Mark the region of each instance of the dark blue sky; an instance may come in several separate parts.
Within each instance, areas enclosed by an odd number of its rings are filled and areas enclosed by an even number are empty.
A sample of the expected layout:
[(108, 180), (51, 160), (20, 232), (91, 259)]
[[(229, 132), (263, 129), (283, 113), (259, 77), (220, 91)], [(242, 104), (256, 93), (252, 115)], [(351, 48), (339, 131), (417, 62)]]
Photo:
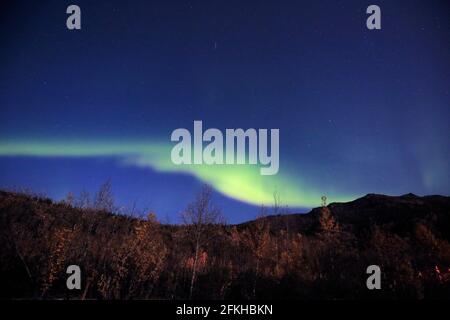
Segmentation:
[[(106, 179), (111, 178), (114, 192), (122, 205), (137, 201), (141, 207), (151, 207), (162, 219), (166, 215), (174, 219), (205, 181), (217, 189), (216, 199), (231, 222), (252, 218), (257, 212), (259, 201), (266, 202), (272, 189), (280, 192), (281, 201), (292, 207), (301, 208), (320, 205), (320, 194), (329, 194), (331, 200), (350, 199), (372, 192), (394, 194), (412, 192), (420, 194), (450, 194), (449, 141), (450, 29), (448, 1), (320, 1), (11, 1), (0, 6), (0, 188), (29, 187), (58, 199), (69, 191), (94, 190)], [(120, 147), (142, 142), (170, 144), (170, 132), (179, 127), (192, 128), (194, 120), (203, 120), (205, 127), (228, 128), (280, 128), (280, 174), (269, 182), (241, 174), (230, 183), (220, 172), (173, 172), (151, 159), (146, 165), (126, 164), (120, 152), (90, 153), (83, 149), (86, 144), (103, 148), (105, 144)], [(66, 7), (72, 3), (80, 5), (82, 13), (82, 31), (69, 31), (66, 27)], [(366, 27), (366, 7), (371, 4), (380, 5), (382, 13), (382, 30), (369, 31)], [(72, 143), (84, 156), (67, 155)]]

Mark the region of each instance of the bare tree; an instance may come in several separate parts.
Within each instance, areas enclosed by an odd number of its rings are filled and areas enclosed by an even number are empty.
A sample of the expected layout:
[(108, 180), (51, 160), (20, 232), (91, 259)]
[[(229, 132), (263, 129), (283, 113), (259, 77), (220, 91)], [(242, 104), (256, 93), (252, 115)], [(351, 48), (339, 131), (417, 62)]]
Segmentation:
[(72, 192), (68, 192), (65, 199), (63, 201), (66, 205), (71, 206), (73, 206), (75, 202), (75, 196)]
[(111, 180), (108, 179), (106, 182), (101, 185), (99, 190), (96, 195), (94, 205), (95, 209), (102, 210), (109, 212), (114, 212), (116, 209), (114, 202), (114, 198), (112, 194), (112, 187)]
[(193, 242), (194, 250), (194, 256), (189, 293), (189, 299), (191, 299), (197, 274), (197, 269), (199, 260), (199, 256), (202, 249), (210, 239), (210, 228), (215, 225), (223, 223), (223, 219), (220, 210), (212, 206), (211, 200), (212, 196), (212, 187), (205, 185), (197, 196), (195, 201), (188, 205), (187, 209), (182, 213), (181, 217), (183, 222), (187, 227), (188, 237)]
[(280, 214), (281, 204), (281, 198), (279, 193), (277, 192), (279, 191), (274, 191), (273, 194), (274, 201), (273, 206), (273, 214), (276, 215)]
[[(252, 289), (253, 298), (256, 298), (256, 293), (257, 281), (260, 275), (261, 261), (266, 253), (270, 240), (270, 227), (268, 219), (268, 209), (262, 204), (260, 211), (251, 227), (243, 233), (243, 240), (245, 245), (249, 250), (253, 256), (253, 260), (255, 265), (254, 270), (254, 276), (253, 280)], [(280, 203), (275, 200), (279, 197), (274, 192), (274, 197), (275, 201), (274, 208)]]
[(81, 209), (87, 209), (91, 208), (91, 198), (89, 192), (88, 192), (85, 190), (83, 190), (75, 200), (74, 202), (74, 206)]

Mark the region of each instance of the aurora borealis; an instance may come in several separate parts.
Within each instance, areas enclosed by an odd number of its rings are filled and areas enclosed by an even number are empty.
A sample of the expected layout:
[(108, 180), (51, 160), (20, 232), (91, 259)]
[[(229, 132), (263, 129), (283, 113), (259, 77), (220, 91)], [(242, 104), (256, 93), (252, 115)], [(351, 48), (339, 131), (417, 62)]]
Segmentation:
[[(32, 142), (24, 143), (16, 142), (11, 144), (3, 143), (0, 147), (0, 156), (19, 157), (57, 157), (80, 158), (113, 157), (117, 158), (117, 162), (127, 166), (137, 166), (143, 168), (151, 168), (161, 172), (174, 173), (185, 173), (213, 186), (222, 193), (235, 199), (252, 204), (270, 206), (273, 202), (274, 192), (283, 194), (283, 204), (295, 207), (308, 206), (314, 206), (320, 196), (319, 190), (315, 191), (301, 185), (301, 180), (279, 175), (273, 176), (262, 176), (259, 171), (259, 167), (255, 165), (174, 165), (170, 160), (171, 145), (154, 142), (128, 143), (122, 142), (118, 144), (97, 142), (93, 143), (46, 143)], [(336, 201), (343, 201), (351, 199), (348, 195), (346, 198), (332, 195), (332, 199)]]
[[(450, 107), (450, 24), (447, 14), (450, 5), (444, 1), (378, 1), (383, 16), (382, 30), (369, 31), (365, 26), (367, 4), (360, 1), (193, 1), (84, 1), (76, 1), (82, 12), (82, 30), (70, 31), (65, 28), (65, 9), (72, 2), (60, 1), (33, 2), (17, 1), (0, 5), (0, 188), (24, 187), (44, 192), (58, 201), (68, 192), (92, 191), (110, 177), (119, 203), (126, 205), (138, 199), (139, 204), (146, 203), (159, 214), (175, 218), (203, 183), (210, 183), (217, 192), (217, 201), (231, 222), (253, 218), (261, 204), (271, 205), (275, 191), (283, 204), (293, 208), (308, 208), (320, 205), (320, 197), (325, 194), (332, 201), (348, 201), (368, 193), (401, 194), (411, 192), (419, 194), (450, 194)], [(175, 128), (190, 128), (194, 120), (201, 120), (209, 128), (280, 128), (280, 170), (276, 176), (261, 176), (257, 165), (174, 166), (170, 160), (170, 134)]]

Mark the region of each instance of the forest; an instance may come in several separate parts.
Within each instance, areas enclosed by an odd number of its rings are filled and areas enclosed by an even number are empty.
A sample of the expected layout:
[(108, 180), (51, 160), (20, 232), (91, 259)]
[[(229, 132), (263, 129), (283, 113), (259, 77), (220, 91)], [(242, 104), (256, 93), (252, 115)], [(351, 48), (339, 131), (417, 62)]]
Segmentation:
[[(142, 299), (277, 299), (327, 300), (382, 299), (437, 299), (450, 298), (450, 197), (436, 196), (420, 197), (410, 194), (398, 197), (371, 194), (348, 203), (334, 203), (314, 209), (307, 214), (286, 214), (276, 206), (269, 208), (262, 207), (260, 215), (252, 221), (236, 225), (227, 225), (221, 212), (212, 202), (212, 190), (206, 185), (183, 213), (180, 224), (160, 223), (155, 213), (135, 214), (117, 213), (109, 184), (105, 184), (93, 197), (83, 194), (76, 196), (69, 194), (65, 200), (56, 202), (37, 194), (0, 191), (0, 299), (77, 299), (81, 300)], [(82, 286), (80, 290), (68, 290), (66, 286), (66, 268), (70, 265), (79, 265), (82, 272)], [(381, 290), (368, 290), (366, 268), (374, 264), (381, 267)]]

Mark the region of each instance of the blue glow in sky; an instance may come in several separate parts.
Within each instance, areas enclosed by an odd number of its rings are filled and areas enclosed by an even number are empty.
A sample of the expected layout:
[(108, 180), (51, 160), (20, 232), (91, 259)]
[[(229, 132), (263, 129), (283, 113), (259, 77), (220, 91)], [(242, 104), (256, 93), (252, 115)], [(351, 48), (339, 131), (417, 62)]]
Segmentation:
[[(359, 1), (119, 1), (76, 1), (82, 11), (82, 31), (68, 31), (65, 24), (68, 1), (14, 1), (0, 6), (0, 188), (29, 187), (59, 200), (69, 191), (94, 190), (109, 177), (120, 205), (136, 203), (155, 211), (160, 218), (167, 216), (174, 220), (205, 182), (214, 186), (216, 200), (232, 223), (254, 217), (261, 203), (269, 203), (273, 192), (279, 191), (282, 203), (299, 210), (320, 205), (320, 195), (327, 194), (332, 202), (348, 200), (370, 193), (401, 194), (411, 192), (419, 194), (450, 194), (450, 128), (449, 124), (450, 40), (449, 4), (445, 1), (377, 1), (382, 11), (382, 30), (370, 31), (365, 27), (367, 3)], [(182, 171), (169, 167), (170, 133), (177, 128), (192, 128), (194, 120), (201, 120), (207, 128), (280, 128), (280, 173), (266, 180), (255, 175), (251, 168), (242, 167), (234, 169), (194, 167)]]

